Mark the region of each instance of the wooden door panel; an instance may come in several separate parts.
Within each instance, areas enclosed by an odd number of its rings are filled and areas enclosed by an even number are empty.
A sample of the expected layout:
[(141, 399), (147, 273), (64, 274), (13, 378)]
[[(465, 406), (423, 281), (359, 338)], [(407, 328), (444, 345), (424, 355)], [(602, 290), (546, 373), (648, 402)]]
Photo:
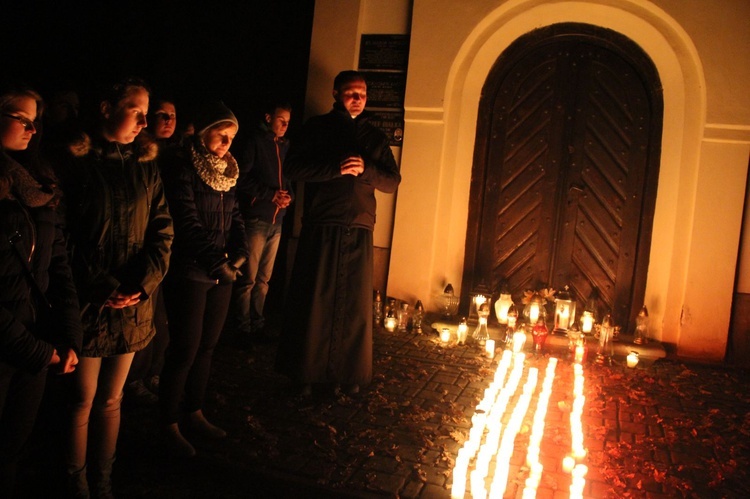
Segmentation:
[(577, 301), (584, 302), (596, 288), (600, 295), (602, 309), (611, 309), (618, 324), (625, 326), (642, 304), (646, 268), (644, 260), (650, 240), (650, 217), (653, 212), (656, 179), (661, 117), (660, 92), (655, 105), (653, 85), (622, 51), (613, 49), (612, 41), (586, 35), (558, 36), (553, 33), (551, 37), (538, 36), (537, 43), (520, 43), (500, 58), (483, 89), (476, 145), (463, 291), (465, 295), (479, 281), (496, 289), (500, 282), (507, 282), (517, 301), (525, 290), (546, 286), (558, 288), (569, 284)]
[(491, 144), (488, 157), (487, 186), (484, 196), (486, 207), (486, 221), (481, 232), (487, 251), (481, 250), (482, 259), (490, 258), (483, 267), (489, 269), (492, 276), (502, 275), (517, 289), (530, 287), (549, 272), (550, 258), (551, 234), (542, 221), (554, 208), (554, 201), (547, 194), (556, 181), (556, 173), (546, 168), (560, 143), (553, 130), (559, 126), (559, 115), (555, 82), (559, 77), (559, 63), (547, 52), (539, 52), (530, 58), (525, 71), (513, 73), (497, 91)]
[[(582, 64), (580, 70), (587, 84), (577, 97), (579, 111), (574, 124), (574, 153), (571, 160), (571, 170), (580, 171), (581, 192), (576, 194), (576, 201), (565, 204), (568, 211), (585, 212), (585, 218), (573, 213), (564, 215), (575, 220), (573, 231), (563, 227), (560, 237), (571, 242), (561, 245), (561, 251), (557, 252), (553, 281), (558, 286), (570, 280), (574, 295), (584, 300), (586, 295), (582, 292), (596, 287), (600, 293), (604, 308), (611, 310), (618, 324), (627, 324), (632, 303), (640, 217), (646, 159), (642, 152), (651, 131), (639, 123), (649, 113), (647, 93), (642, 83), (636, 78), (632, 66), (621, 57), (602, 47), (590, 46), (584, 48), (586, 64)], [(580, 290), (581, 274), (585, 275), (589, 285)], [(587, 250), (574, 255), (575, 248)]]

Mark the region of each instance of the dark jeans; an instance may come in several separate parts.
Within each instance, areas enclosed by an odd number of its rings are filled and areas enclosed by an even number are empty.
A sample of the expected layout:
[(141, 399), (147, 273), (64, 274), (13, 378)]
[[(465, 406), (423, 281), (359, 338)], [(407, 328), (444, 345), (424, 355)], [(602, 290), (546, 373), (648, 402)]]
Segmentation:
[(170, 342), (167, 348), (164, 367), (160, 377), (159, 393), (161, 420), (162, 424), (171, 424), (179, 421), (181, 414), (180, 402), (182, 399), (184, 412), (190, 413), (202, 409), (210, 372), (212, 357), (226, 318), (231, 298), (232, 288), (230, 284), (216, 284), (189, 280), (177, 275), (167, 276), (163, 290), (169, 321)]
[(281, 237), (282, 223), (272, 224), (256, 219), (246, 220), (245, 231), (249, 249), (249, 256), (247, 262), (242, 268), (243, 275), (239, 277), (234, 286), (234, 298), (236, 309), (236, 319), (238, 330), (243, 331), (259, 330), (264, 327), (265, 321), (263, 313), (272, 273)]
[(12, 497), (17, 465), (24, 446), (33, 428), (44, 391), (47, 373), (44, 369), (40, 373), (32, 374), (14, 367), (4, 362), (0, 362), (0, 497)]

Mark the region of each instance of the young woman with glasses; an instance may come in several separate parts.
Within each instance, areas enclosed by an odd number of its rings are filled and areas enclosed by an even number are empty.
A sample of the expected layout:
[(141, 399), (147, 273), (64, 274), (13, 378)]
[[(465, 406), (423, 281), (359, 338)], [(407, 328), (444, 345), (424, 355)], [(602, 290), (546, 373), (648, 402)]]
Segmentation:
[(33, 136), (37, 133), (36, 122), (42, 112), (42, 100), (37, 92), (23, 87), (0, 88), (0, 497), (12, 497), (17, 465), (22, 448), (32, 430), (45, 387), (48, 369), (62, 375), (76, 370), (82, 335), (76, 292), (66, 254), (65, 244), (55, 208), (59, 199), (51, 173), (19, 163), (12, 155), (27, 150)]

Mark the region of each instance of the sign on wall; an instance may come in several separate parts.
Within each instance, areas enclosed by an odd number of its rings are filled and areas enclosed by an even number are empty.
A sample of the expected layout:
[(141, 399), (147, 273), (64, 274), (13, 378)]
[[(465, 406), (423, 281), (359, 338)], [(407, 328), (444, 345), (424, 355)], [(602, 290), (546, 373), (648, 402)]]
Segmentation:
[(404, 100), (406, 81), (406, 72), (385, 72), (361, 71), (364, 75), (367, 82), (367, 103), (368, 107), (377, 108), (393, 108), (402, 109), (404, 105)]
[(405, 72), (408, 64), (409, 44), (409, 35), (386, 34), (363, 34), (361, 37), (359, 60), (359, 70), (386, 70), (401, 71)]
[(370, 117), (369, 122), (382, 130), (389, 137), (391, 146), (401, 146), (403, 139), (404, 115), (402, 110), (383, 110), (379, 111), (370, 111)]
[(363, 73), (367, 82), (367, 109), (372, 115), (371, 122), (385, 132), (390, 139), (391, 146), (401, 146), (403, 139), (404, 113), (404, 104), (409, 48), (409, 35), (387, 34), (368, 34), (361, 37), (359, 60), (359, 71)]

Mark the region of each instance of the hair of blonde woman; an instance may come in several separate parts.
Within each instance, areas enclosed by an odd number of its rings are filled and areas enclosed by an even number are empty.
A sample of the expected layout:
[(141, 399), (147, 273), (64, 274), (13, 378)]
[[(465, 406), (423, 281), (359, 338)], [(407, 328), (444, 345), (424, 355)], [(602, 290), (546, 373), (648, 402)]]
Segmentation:
[(13, 87), (3, 88), (0, 92), (0, 112), (16, 111), (13, 107), (14, 102), (21, 98), (29, 98), (34, 100), (37, 105), (37, 120), (41, 117), (43, 110), (43, 100), (40, 94), (31, 88), (24, 86), (11, 86)]

